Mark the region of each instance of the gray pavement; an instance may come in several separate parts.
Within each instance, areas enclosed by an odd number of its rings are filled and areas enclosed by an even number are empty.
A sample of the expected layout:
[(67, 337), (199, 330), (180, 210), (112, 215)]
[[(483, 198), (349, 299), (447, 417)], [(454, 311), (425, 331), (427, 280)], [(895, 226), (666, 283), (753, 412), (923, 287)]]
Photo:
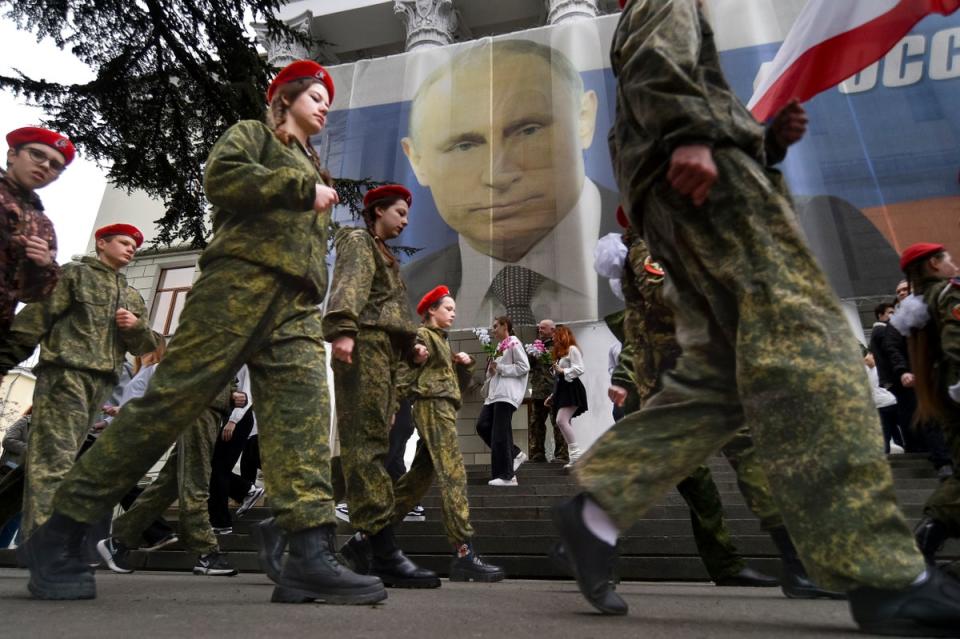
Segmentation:
[(27, 574), (24, 570), (0, 569), (0, 636), (7, 637), (180, 637), (279, 637), (306, 636), (306, 632), (320, 636), (405, 638), (452, 637), (613, 639), (619, 637), (654, 639), (662, 637), (719, 638), (784, 638), (859, 637), (844, 602), (787, 600), (778, 589), (722, 588), (700, 583), (623, 583), (617, 588), (632, 608), (628, 617), (612, 618), (597, 615), (580, 596), (573, 582), (512, 580), (497, 584), (467, 584), (444, 582), (441, 589), (428, 591), (390, 590), (387, 602), (373, 607), (269, 604), (272, 585), (264, 575), (244, 574), (234, 578), (204, 577), (168, 572), (140, 572), (127, 576), (98, 571), (98, 597), (95, 601), (45, 602), (30, 599), (26, 589)]

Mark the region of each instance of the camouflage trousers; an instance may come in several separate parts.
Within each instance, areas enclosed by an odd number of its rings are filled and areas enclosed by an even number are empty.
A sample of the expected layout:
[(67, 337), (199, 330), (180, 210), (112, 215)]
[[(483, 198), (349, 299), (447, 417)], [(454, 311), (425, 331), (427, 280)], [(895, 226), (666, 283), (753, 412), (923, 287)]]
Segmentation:
[[(73, 465), (78, 452), (101, 409), (102, 402), (107, 398), (116, 381), (111, 375), (45, 365), (38, 372), (34, 393), (33, 416), (28, 438), (25, 467), (26, 473), (23, 502), (22, 539), (27, 539), (34, 529), (45, 522), (53, 512), (54, 493)], [(110, 475), (101, 470), (99, 474)]]
[(677, 484), (676, 488), (689, 507), (692, 530), (698, 553), (711, 580), (716, 580), (736, 574), (745, 568), (746, 564), (734, 545), (724, 517), (722, 502), (711, 472), (706, 465), (699, 467), (689, 476)]
[(345, 478), (351, 524), (357, 529), (373, 535), (391, 523), (395, 505), (393, 482), (384, 465), (389, 449), (389, 436), (391, 421), (398, 404), (396, 394), (396, 380), (401, 354), (388, 333), (379, 330), (361, 329), (356, 338), (351, 364), (333, 360), (337, 422), (341, 448), (341, 461)]
[(54, 498), (54, 509), (81, 522), (93, 522), (102, 517), (172, 444), (186, 428), (192, 427), (218, 394), (232, 382), (241, 364), (248, 364), (260, 427), (259, 436), (265, 483), (278, 524), (289, 533), (334, 522), (328, 441), (330, 426), (324, 346), (315, 292), (304, 288), (300, 282), (244, 260), (224, 258), (207, 265), (189, 293), (177, 331), (144, 396), (127, 403), (93, 448), (73, 466)]
[(905, 588), (925, 567), (896, 499), (890, 468), (882, 452), (881, 431), (856, 343), (830, 287), (803, 239), (782, 180), (734, 147), (713, 152), (720, 176), (704, 206), (697, 208), (661, 181), (635, 209), (643, 211), (643, 229), (654, 258), (667, 269), (665, 299), (675, 314), (677, 338), (683, 352), (675, 368), (664, 375), (663, 388), (640, 411), (620, 421), (604, 434), (578, 463), (577, 478), (623, 530), (629, 528), (663, 494), (726, 443), (747, 423), (775, 502), (812, 578), (823, 587), (843, 591), (863, 585), (892, 589)]
[(546, 427), (548, 416), (553, 427), (554, 444), (554, 459), (569, 460), (567, 444), (558, 427), (550, 409), (544, 403), (544, 398), (534, 398), (532, 402), (533, 416), (529, 426), (528, 440), (529, 454), (532, 460), (545, 456)]
[(924, 514), (944, 524), (952, 537), (960, 537), (960, 479), (958, 475), (960, 471), (960, 411), (956, 411), (947, 419), (943, 420), (942, 427), (954, 468), (954, 474), (941, 482), (925, 503)]
[(454, 546), (469, 541), (475, 534), (470, 522), (466, 471), (456, 429), (457, 409), (454, 403), (445, 399), (417, 399), (413, 405), (413, 418), (422, 443), (418, 448), (410, 468), (400, 479), (395, 489), (396, 503), (393, 516), (393, 523), (400, 523), (406, 514), (417, 505), (429, 489), (435, 477), (440, 488), (442, 520), (448, 539)]
[(174, 501), (178, 501), (179, 526), (178, 537), (187, 549), (201, 555), (218, 550), (218, 543), (210, 523), (207, 501), (209, 494), (212, 455), (220, 423), (220, 414), (208, 408), (193, 425), (181, 433), (170, 455), (156, 478), (137, 498), (131, 507), (113, 522), (112, 535), (129, 547), (138, 547), (141, 535)]

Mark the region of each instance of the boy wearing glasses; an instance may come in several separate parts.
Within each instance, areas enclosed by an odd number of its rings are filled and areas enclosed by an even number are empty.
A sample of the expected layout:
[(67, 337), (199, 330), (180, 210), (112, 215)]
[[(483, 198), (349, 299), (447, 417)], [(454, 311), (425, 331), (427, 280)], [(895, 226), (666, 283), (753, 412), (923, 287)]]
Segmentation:
[(39, 301), (51, 293), (60, 275), (60, 270), (55, 260), (57, 245), (53, 224), (44, 213), (42, 204), (35, 192), (56, 180), (75, 155), (75, 149), (70, 140), (61, 134), (39, 127), (25, 127), (9, 132), (6, 137), (8, 145), (6, 170), (0, 169), (0, 336), (8, 331), (18, 303)]
[(146, 323), (144, 300), (119, 271), (128, 264), (143, 241), (142, 232), (129, 224), (113, 224), (96, 230), (96, 257), (86, 256), (63, 266), (63, 275), (48, 297), (39, 302), (28, 304), (14, 319), (8, 331), (0, 337), (0, 376), (30, 355), (39, 343), (40, 350), (39, 362), (34, 369), (37, 376), (27, 458), (21, 533), (25, 540), (51, 515), (53, 492), (73, 464), (78, 451), (110, 391), (115, 386), (126, 352), (140, 355), (157, 349), (156, 338)]

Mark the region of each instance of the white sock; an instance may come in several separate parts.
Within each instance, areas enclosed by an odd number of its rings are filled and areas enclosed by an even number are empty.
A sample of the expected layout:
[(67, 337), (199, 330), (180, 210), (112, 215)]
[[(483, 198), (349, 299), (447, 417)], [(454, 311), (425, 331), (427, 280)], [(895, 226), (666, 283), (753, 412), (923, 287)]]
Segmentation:
[(591, 533), (605, 543), (611, 546), (615, 546), (619, 535), (619, 530), (613, 521), (602, 508), (591, 499), (587, 498), (584, 503), (584, 505), (581, 515), (583, 523)]
[(927, 580), (928, 576), (928, 570), (925, 569), (912, 583), (911, 585), (918, 585), (923, 583)]

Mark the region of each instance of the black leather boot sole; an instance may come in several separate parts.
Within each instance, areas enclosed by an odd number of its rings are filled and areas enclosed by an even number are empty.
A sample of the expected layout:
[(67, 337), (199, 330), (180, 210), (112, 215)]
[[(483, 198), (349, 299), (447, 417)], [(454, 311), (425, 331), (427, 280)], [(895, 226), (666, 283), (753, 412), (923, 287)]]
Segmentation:
[(414, 566), (416, 571), (430, 574), (410, 574), (405, 568), (401, 568), (402, 572), (398, 571), (393, 563), (386, 565), (376, 558), (374, 558), (371, 574), (380, 578), (386, 587), (413, 589), (432, 589), (441, 587), (441, 580), (436, 574), (416, 566), (407, 558), (403, 556), (404, 560)]
[(846, 593), (826, 590), (818, 586), (808, 579), (795, 575), (785, 575), (781, 586), (781, 590), (786, 597), (792, 599), (821, 599), (844, 600), (848, 598)]
[(880, 635), (897, 636), (960, 637), (960, 582), (944, 574), (937, 568), (928, 568), (928, 577), (925, 582), (897, 591), (868, 588), (860, 588), (849, 593), (849, 602), (852, 615), (862, 631)]
[(719, 587), (775, 587), (780, 586), (780, 581), (774, 577), (759, 572), (745, 566), (743, 569), (736, 573), (713, 580), (715, 585)]
[(287, 541), (285, 532), (276, 524), (275, 519), (271, 517), (260, 522), (250, 528), (250, 535), (258, 546), (257, 556), (259, 564), (270, 579), (275, 583), (279, 583), (282, 570), (282, 560)]
[(309, 584), (301, 583), (291, 580), (283, 580), (283, 584), (278, 584), (274, 589), (271, 599), (273, 603), (298, 603), (321, 602), (337, 605), (360, 605), (373, 604), (385, 600), (388, 595), (382, 584), (378, 583), (363, 589), (353, 588), (327, 588), (319, 589)]
[(483, 563), (477, 564), (465, 557), (466, 558), (454, 558), (451, 563), (449, 574), (449, 580), (452, 582), (473, 582), (489, 583), (498, 582), (504, 580), (506, 576), (505, 572), (502, 568), (488, 564)]

